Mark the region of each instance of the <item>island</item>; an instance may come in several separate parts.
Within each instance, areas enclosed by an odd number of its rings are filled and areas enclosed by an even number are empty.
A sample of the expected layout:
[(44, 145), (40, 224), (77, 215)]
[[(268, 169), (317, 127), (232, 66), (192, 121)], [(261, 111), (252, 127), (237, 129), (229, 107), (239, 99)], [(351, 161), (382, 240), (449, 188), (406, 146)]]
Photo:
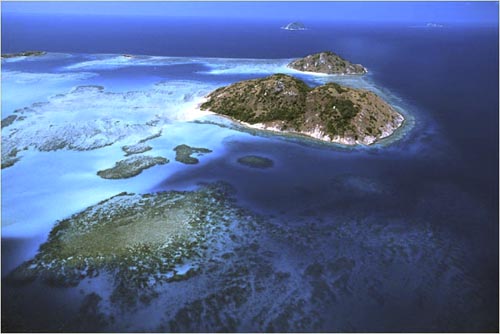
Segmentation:
[(299, 22), (292, 22), (282, 27), (281, 28), (281, 29), (288, 30), (307, 30), (307, 29), (303, 23)]
[(8, 58), (22, 57), (37, 56), (42, 56), (46, 54), (46, 52), (44, 51), (25, 51), (23, 52), (13, 53), (3, 54), (2, 53), (1, 58), (7, 59)]
[(304, 135), (324, 141), (352, 145), (360, 144), (369, 145), (381, 139), (389, 136), (403, 124), (404, 117), (374, 93), (367, 90), (350, 88), (334, 83), (329, 83), (312, 88), (300, 79), (284, 74), (275, 74), (264, 78), (241, 81), (225, 87), (218, 88), (207, 96), (207, 100), (200, 105), (200, 109), (227, 116), (246, 126), (283, 133)]
[(190, 146), (183, 144), (182, 144), (175, 147), (174, 150), (176, 154), (175, 160), (182, 163), (187, 164), (196, 164), (200, 163), (198, 159), (190, 156), (194, 154), (201, 155), (212, 152), (212, 150), (205, 148), (190, 147)]
[(125, 156), (147, 152), (147, 151), (152, 150), (152, 147), (144, 143), (136, 143), (138, 144), (130, 145), (126, 145), (122, 147), (122, 150), (126, 153)]
[(97, 175), (105, 179), (124, 179), (133, 177), (140, 174), (143, 170), (147, 169), (156, 165), (162, 165), (167, 163), (170, 161), (167, 159), (162, 157), (140, 156), (134, 156), (129, 158), (116, 162), (115, 166), (107, 169), (98, 171)]
[(354, 64), (344, 59), (340, 56), (330, 51), (326, 51), (306, 56), (306, 57), (295, 60), (288, 64), (288, 67), (300, 71), (329, 74), (343, 74), (341, 75), (363, 74), (367, 73), (367, 69), (359, 64)]
[(443, 28), (444, 26), (443, 24), (433, 23), (434, 22), (430, 22), (426, 24), (426, 27), (429, 28)]

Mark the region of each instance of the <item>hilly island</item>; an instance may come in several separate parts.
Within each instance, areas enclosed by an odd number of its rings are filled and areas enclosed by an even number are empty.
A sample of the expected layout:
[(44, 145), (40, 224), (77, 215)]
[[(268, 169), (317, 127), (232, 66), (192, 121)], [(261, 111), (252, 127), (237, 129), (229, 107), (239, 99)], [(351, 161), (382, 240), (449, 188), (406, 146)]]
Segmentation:
[(299, 134), (325, 141), (351, 145), (361, 144), (366, 145), (372, 144), (378, 140), (389, 136), (403, 124), (404, 117), (387, 103), (371, 91), (346, 87), (333, 83), (329, 83), (312, 88), (300, 79), (284, 74), (275, 74), (264, 78), (241, 81), (225, 87), (218, 88), (207, 96), (207, 101), (200, 105), (200, 109), (227, 116), (248, 126), (273, 131)]
[(300, 71), (329, 74), (353, 75), (361, 75), (367, 73), (367, 69), (363, 66), (359, 64), (354, 64), (331, 51), (326, 51), (307, 56), (293, 61), (287, 67)]

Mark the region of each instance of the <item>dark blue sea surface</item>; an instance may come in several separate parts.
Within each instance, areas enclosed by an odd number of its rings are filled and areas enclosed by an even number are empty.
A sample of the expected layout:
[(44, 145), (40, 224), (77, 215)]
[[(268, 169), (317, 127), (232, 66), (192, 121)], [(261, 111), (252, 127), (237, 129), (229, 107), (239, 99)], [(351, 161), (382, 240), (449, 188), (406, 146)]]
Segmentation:
[[(498, 272), (499, 146), (498, 27), (451, 26), (442, 28), (413, 28), (407, 25), (336, 24), (327, 22), (310, 22), (306, 31), (288, 31), (278, 28), (287, 22), (180, 19), (10, 15), (2, 17), (2, 53), (30, 50), (82, 54), (131, 54), (184, 57), (245, 58), (272, 59), (298, 57), (325, 50), (333, 50), (351, 61), (368, 67), (369, 79), (381, 90), (397, 98), (414, 120), (413, 128), (395, 142), (367, 147), (346, 148), (281, 137), (265, 136), (225, 138), (223, 152), (207, 163), (160, 178), (151, 191), (189, 188), (196, 183), (223, 180), (234, 186), (239, 204), (259, 214), (272, 217), (277, 224), (310, 236), (304, 249), (282, 240), (282, 254), (273, 259), (285, 263), (282, 270), (313, 272), (310, 283), (316, 294), (302, 303), (291, 304), (301, 314), (317, 315), (319, 322), (284, 323), (277, 320), (262, 324), (244, 323), (231, 329), (249, 331), (498, 331)], [(202, 63), (164, 67), (142, 66), (99, 71), (100, 76), (92, 80), (112, 90), (115, 81), (132, 81), (193, 80), (227, 83), (262, 76), (258, 73), (212, 74)], [(30, 307), (21, 312), (17, 321), (29, 330), (57, 330), (57, 325), (48, 321), (41, 302), (40, 309)], [(403, 256), (389, 257), (385, 266), (370, 265), (370, 256), (380, 241), (382, 247), (395, 244), (403, 248), (408, 244), (410, 261), (405, 263)], [(245, 155), (259, 155), (273, 159), (274, 167), (267, 169), (247, 169), (235, 161)], [(353, 260), (354, 269), (340, 281), (323, 263), (335, 263), (336, 255)], [(210, 320), (198, 318), (199, 323), (190, 327), (159, 327), (165, 330), (215, 330)], [(8, 262), (6, 253), (14, 257), (23, 244), (3, 239), (2, 262)], [(6, 308), (15, 297), (16, 288), (2, 284), (2, 301)], [(6, 65), (9, 70), (37, 71), (38, 62), (29, 64), (17, 62)], [(146, 323), (123, 329), (117, 324), (104, 328), (120, 330), (152, 329)], [(65, 62), (59, 60), (52, 65), (48, 61), (45, 71), (57, 71)], [(265, 310), (268, 304), (255, 302), (253, 308)], [(273, 246), (262, 243), (260, 248), (274, 251)], [(44, 296), (47, 306), (55, 302)]]

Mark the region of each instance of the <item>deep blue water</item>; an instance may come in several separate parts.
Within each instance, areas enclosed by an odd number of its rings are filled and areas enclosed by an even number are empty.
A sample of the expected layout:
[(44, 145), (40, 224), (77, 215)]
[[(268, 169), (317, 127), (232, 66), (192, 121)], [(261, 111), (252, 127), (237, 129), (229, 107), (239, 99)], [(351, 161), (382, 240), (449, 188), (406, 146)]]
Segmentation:
[[(103, 17), (44, 17), (19, 15), (2, 17), (2, 52), (14, 52), (29, 49), (74, 53), (125, 53), (150, 55), (252, 58), (293, 58), (324, 50), (333, 50), (348, 59), (366, 66), (376, 85), (394, 94), (413, 107), (417, 123), (414, 130), (403, 139), (387, 147), (343, 151), (280, 140), (266, 141), (231, 142), (227, 144), (227, 156), (261, 153), (279, 161), (274, 172), (251, 173), (224, 158), (197, 169), (177, 173), (166, 181), (159, 180), (156, 190), (179, 187), (191, 182), (224, 179), (235, 186), (241, 202), (259, 212), (281, 215), (288, 220), (314, 212), (317, 217), (367, 217), (375, 221), (399, 221), (402, 227), (414, 224), (428, 224), (464, 250), (463, 271), (480, 283), (480, 303), (467, 315), (477, 320), (474, 328), (462, 323), (463, 314), (458, 314), (451, 325), (431, 328), (442, 330), (498, 330), (498, 130), (498, 72), (498, 27), (457, 26), (440, 29), (419, 29), (406, 26), (310, 24), (310, 30), (293, 32), (278, 29), (284, 22), (201, 21), (193, 19), (134, 19)], [(327, 187), (340, 175), (350, 175), (378, 180), (388, 190), (382, 197), (339, 195)], [(414, 325), (419, 321), (406, 319), (404, 315), (413, 314), (418, 318), (419, 310), (402, 311), (400, 319), (390, 319), (390, 313), (382, 314), (379, 327), (374, 327), (372, 319), (354, 328), (362, 331), (428, 329)], [(167, 70), (170, 78), (192, 79), (207, 74), (197, 74), (202, 65), (182, 65)], [(117, 71), (108, 75), (128, 77), (141, 75), (141, 67)], [(218, 76), (221, 81), (235, 81), (256, 75)]]

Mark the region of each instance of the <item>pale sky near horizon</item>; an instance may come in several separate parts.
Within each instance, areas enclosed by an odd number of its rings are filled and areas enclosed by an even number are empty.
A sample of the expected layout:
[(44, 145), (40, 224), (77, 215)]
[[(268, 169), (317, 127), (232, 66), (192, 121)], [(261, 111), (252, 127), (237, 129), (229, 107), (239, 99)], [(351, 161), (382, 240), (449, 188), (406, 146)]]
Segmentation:
[(139, 16), (218, 17), (240, 19), (248, 18), (296, 20), (327, 20), (350, 21), (407, 22), (466, 23), (498, 24), (498, 2), (347, 2), (139, 2), (35, 2), (10, 2), (2, 1), (2, 12), (6, 15), (15, 13), (38, 14), (80, 14), (84, 15), (101, 14), (110, 14), (124, 16)]

